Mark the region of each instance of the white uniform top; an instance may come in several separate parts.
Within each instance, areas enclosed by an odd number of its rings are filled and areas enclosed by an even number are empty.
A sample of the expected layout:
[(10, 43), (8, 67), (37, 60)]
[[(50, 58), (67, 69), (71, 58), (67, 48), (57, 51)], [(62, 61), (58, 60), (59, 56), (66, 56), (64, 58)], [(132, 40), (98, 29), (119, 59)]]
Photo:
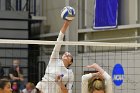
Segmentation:
[[(112, 88), (112, 80), (110, 75), (106, 72), (104, 72), (103, 76), (105, 80), (105, 93), (113, 93)], [(91, 74), (86, 74), (82, 76), (82, 82), (81, 87), (82, 85), (81, 89), (82, 87), (82, 93), (89, 93), (88, 90), (88, 80), (96, 74), (93, 74), (89, 73)]]
[(36, 93), (36, 89), (34, 89), (30, 92), (27, 91), (27, 89), (23, 89), (22, 92), (23, 93)]
[[(44, 93), (62, 93), (60, 88), (55, 82), (55, 78), (58, 74), (59, 75), (63, 74), (64, 76), (62, 77), (62, 81), (66, 86), (68, 90), (68, 93), (72, 93), (72, 88), (71, 90), (73, 83), (74, 79), (74, 75), (71, 69), (67, 69), (64, 65), (62, 60), (59, 59), (59, 54), (61, 46), (60, 44), (56, 44), (51, 55), (50, 60), (46, 69), (44, 77), (42, 79), (42, 84), (38, 84), (41, 83), (41, 82), (38, 83), (36, 87)], [(60, 31), (59, 35), (58, 36), (57, 41), (63, 41), (64, 34)]]

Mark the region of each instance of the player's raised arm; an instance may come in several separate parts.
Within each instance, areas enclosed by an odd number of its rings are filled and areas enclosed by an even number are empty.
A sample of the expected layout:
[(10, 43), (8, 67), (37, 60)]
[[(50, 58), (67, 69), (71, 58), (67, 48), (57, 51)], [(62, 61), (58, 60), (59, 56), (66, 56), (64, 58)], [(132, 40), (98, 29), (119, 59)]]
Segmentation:
[[(75, 12), (74, 8), (70, 7), (71, 6), (67, 6), (63, 8), (61, 12), (61, 18), (65, 20), (60, 30), (60, 32), (58, 36), (57, 41), (63, 41), (64, 35), (71, 22), (74, 18), (75, 16)], [(59, 54), (61, 46), (61, 44), (56, 44), (54, 48), (50, 58), (50, 62), (54, 62), (59, 58)]]

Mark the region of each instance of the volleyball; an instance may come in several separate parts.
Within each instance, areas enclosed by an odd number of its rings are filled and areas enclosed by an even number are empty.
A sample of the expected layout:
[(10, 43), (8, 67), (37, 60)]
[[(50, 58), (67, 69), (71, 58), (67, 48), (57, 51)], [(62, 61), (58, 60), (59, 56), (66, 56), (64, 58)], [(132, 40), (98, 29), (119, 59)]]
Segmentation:
[(70, 6), (68, 6), (64, 7), (61, 11), (61, 18), (65, 20), (69, 20), (69, 21), (74, 19), (75, 17), (75, 9), (74, 8)]

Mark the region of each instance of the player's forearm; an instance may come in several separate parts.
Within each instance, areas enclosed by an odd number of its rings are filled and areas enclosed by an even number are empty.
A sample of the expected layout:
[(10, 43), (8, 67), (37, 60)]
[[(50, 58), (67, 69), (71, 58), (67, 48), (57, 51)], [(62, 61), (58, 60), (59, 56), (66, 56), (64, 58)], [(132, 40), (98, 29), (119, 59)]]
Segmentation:
[(93, 74), (89, 73), (91, 74), (86, 74), (82, 76), (82, 82), (88, 82), (89, 79), (95, 75)]
[(70, 21), (65, 20), (63, 25), (60, 31), (63, 33), (65, 33), (70, 23)]
[[(51, 55), (50, 62), (54, 61), (59, 58), (59, 53), (61, 46), (60, 44), (56, 44)], [(58, 36), (57, 41), (63, 41), (64, 35), (61, 31)]]
[(58, 81), (57, 83), (61, 89), (62, 93), (68, 93), (68, 90), (65, 86), (61, 81)]
[(97, 64), (95, 63), (91, 65), (86, 66), (89, 68), (94, 68), (95, 69), (102, 74), (104, 73), (104, 70)]
[(99, 65), (97, 68), (97, 72), (98, 71), (102, 74), (105, 72)]
[(65, 84), (61, 84), (61, 87), (60, 85), (62, 93), (68, 93), (68, 89), (63, 85)]

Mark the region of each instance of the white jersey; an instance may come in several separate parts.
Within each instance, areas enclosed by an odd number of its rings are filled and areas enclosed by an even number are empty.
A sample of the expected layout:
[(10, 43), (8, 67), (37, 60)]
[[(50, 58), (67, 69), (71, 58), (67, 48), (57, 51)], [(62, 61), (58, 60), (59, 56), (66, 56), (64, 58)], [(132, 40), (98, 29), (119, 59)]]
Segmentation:
[[(110, 75), (106, 72), (105, 73), (104, 71), (103, 76), (105, 80), (105, 93), (113, 93), (112, 88), (112, 80)], [(91, 74), (86, 74), (82, 76), (82, 82), (81, 87), (82, 93), (89, 93), (88, 90), (88, 80), (96, 74), (93, 74), (89, 73)]]
[[(45, 71), (45, 74), (43, 78), (42, 77), (42, 81), (39, 82), (36, 87), (40, 90), (43, 92), (41, 93), (62, 93), (60, 88), (55, 82), (55, 77), (58, 75), (62, 75), (63, 73), (62, 81), (66, 86), (68, 90), (68, 93), (72, 93), (72, 88), (71, 90), (73, 83), (74, 79), (74, 75), (71, 69), (67, 69), (64, 65), (62, 60), (59, 59), (59, 54), (61, 46), (62, 45), (59, 44), (55, 45), (55, 46), (51, 55), (50, 60), (47, 67)], [(59, 35), (57, 39), (57, 41), (63, 41), (64, 34), (60, 31)]]
[(36, 93), (36, 89), (34, 89), (30, 92), (27, 91), (27, 89), (23, 89), (22, 92), (23, 93)]

